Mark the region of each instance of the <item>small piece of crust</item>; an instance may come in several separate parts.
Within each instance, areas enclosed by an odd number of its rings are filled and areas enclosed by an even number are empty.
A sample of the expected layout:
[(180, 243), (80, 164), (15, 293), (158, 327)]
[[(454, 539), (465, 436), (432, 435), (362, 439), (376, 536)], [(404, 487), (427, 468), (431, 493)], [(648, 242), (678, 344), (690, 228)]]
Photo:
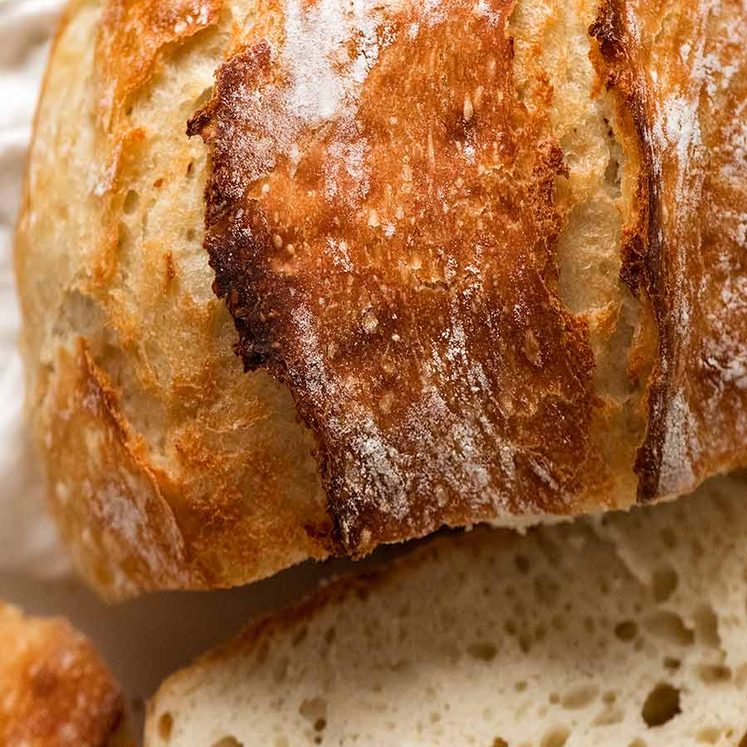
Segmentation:
[(128, 744), (123, 734), (124, 714), (123, 698), (118, 686), (89, 642), (64, 620), (27, 618), (13, 607), (0, 603), (0, 743), (5, 747), (101, 747)]

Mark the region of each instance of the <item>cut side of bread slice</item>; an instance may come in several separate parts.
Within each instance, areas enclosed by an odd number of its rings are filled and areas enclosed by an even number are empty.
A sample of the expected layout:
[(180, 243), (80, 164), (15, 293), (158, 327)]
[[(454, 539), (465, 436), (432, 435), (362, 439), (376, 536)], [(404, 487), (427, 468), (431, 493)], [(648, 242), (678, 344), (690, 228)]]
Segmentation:
[(377, 575), (333, 583), (294, 609), (266, 618), (235, 639), (167, 680), (148, 707), (146, 747), (285, 747), (303, 745), (477, 745), (481, 747), (647, 747), (706, 744), (747, 745), (747, 543), (746, 482), (733, 479), (709, 483), (699, 494), (676, 503), (562, 525), (532, 529), (523, 536), (503, 530), (481, 529), (435, 540)]
[(63, 620), (26, 617), (15, 607), (0, 603), (0, 744), (4, 747), (125, 747), (132, 744), (126, 737), (124, 722), (124, 702), (118, 686), (90, 642)]

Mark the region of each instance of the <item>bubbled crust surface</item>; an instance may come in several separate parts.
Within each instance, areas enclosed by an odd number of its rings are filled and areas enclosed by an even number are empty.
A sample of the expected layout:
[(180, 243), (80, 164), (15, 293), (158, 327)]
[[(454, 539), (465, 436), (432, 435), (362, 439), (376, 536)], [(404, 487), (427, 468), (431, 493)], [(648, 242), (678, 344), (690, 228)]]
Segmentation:
[(112, 745), (123, 724), (123, 700), (118, 687), (90, 643), (63, 620), (27, 618), (14, 608), (0, 602), (0, 742), (6, 747), (102, 747)]
[(325, 556), (329, 522), (311, 451), (313, 443), (297, 420), (291, 397), (264, 373), (245, 377), (233, 352), (234, 333), (229, 315), (210, 289), (212, 278), (202, 246), (204, 158), (200, 145), (187, 141), (184, 125), (212, 79), (216, 61), (230, 42), (231, 11), (219, 17), (220, 3), (72, 2), (53, 51), (40, 106), (16, 248), (30, 412), (48, 481), (51, 504), (80, 572), (104, 595), (115, 600), (150, 589), (224, 587), (254, 580), (306, 558)]

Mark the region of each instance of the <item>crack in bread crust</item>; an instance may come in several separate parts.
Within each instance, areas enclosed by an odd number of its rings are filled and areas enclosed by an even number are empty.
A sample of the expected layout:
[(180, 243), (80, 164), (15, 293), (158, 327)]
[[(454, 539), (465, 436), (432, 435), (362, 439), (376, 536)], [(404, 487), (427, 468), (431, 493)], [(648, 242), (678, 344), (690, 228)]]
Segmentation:
[(747, 96), (747, 14), (738, 2), (663, 0), (646, 4), (630, 0), (605, 0), (591, 32), (599, 41), (598, 69), (619, 100), (620, 118), (628, 131), (628, 147), (637, 151), (640, 164), (635, 209), (624, 246), (622, 277), (650, 308), (649, 323), (659, 340), (649, 387), (647, 430), (636, 461), (640, 498), (644, 501), (689, 490), (709, 475), (744, 463), (747, 458), (747, 372), (745, 368), (747, 329), (747, 166), (744, 125)]
[[(322, 475), (342, 550), (360, 554), (378, 543), (426, 533), (443, 524), (464, 524), (504, 514), (577, 513), (587, 495), (599, 494), (608, 476), (589, 431), (598, 406), (593, 389), (594, 362), (585, 321), (564, 308), (558, 296), (556, 247), (563, 216), (554, 201), (555, 182), (568, 173), (542, 107), (525, 107), (514, 85), (512, 42), (506, 28), (513, 3), (500, 0), (479, 5), (453, 0), (434, 10), (418, 5), (394, 10), (373, 6), (354, 19), (340, 17), (337, 37), (316, 17), (317, 5), (287, 7), (284, 31), (258, 32), (219, 70), (214, 98), (190, 123), (190, 134), (201, 134), (211, 147), (212, 167), (206, 194), (207, 247), (216, 276), (215, 293), (226, 299), (240, 334), (238, 349), (248, 369), (264, 365), (292, 388), (300, 414), (317, 436)], [(536, 95), (553, 95), (547, 82)]]

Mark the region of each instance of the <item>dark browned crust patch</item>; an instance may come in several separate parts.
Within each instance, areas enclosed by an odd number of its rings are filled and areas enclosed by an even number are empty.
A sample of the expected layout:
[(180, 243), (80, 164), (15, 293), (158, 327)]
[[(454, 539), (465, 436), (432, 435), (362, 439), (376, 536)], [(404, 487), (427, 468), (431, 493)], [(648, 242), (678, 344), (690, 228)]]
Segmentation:
[(627, 133), (629, 158), (640, 161), (634, 210), (627, 230), (622, 277), (651, 309), (650, 318), (658, 338), (658, 351), (649, 385), (647, 431), (635, 464), (639, 479), (639, 499), (649, 500), (690, 490), (708, 475), (743, 464), (747, 456), (747, 346), (747, 172), (744, 148), (745, 104), (747, 100), (747, 20), (740, 4), (731, 0), (718, 6), (684, 0), (659, 0), (650, 4), (631, 0), (605, 0), (590, 32), (598, 41), (600, 73), (617, 96), (621, 128)]
[[(474, 3), (451, 0), (434, 15), (424, 8), (388, 12), (353, 30), (331, 88), (339, 94), (333, 111), (310, 95), (282, 42), (253, 38), (219, 69), (214, 98), (188, 126), (211, 146), (212, 164), (206, 195), (207, 248), (216, 274), (215, 291), (227, 301), (240, 335), (238, 349), (248, 369), (264, 365), (291, 387), (301, 416), (317, 435), (319, 460), (341, 551), (361, 553), (382, 542), (424, 534), (443, 524), (462, 524), (506, 514), (572, 513), (605, 482), (605, 474), (589, 435), (596, 404), (592, 384), (593, 360), (585, 324), (565, 310), (558, 298), (555, 248), (562, 217), (554, 203), (554, 185), (566, 168), (541, 107), (527, 110), (514, 87), (512, 45), (505, 28), (513, 3), (495, 0), (476, 13)], [(359, 89), (355, 76), (362, 65), (368, 69)]]

